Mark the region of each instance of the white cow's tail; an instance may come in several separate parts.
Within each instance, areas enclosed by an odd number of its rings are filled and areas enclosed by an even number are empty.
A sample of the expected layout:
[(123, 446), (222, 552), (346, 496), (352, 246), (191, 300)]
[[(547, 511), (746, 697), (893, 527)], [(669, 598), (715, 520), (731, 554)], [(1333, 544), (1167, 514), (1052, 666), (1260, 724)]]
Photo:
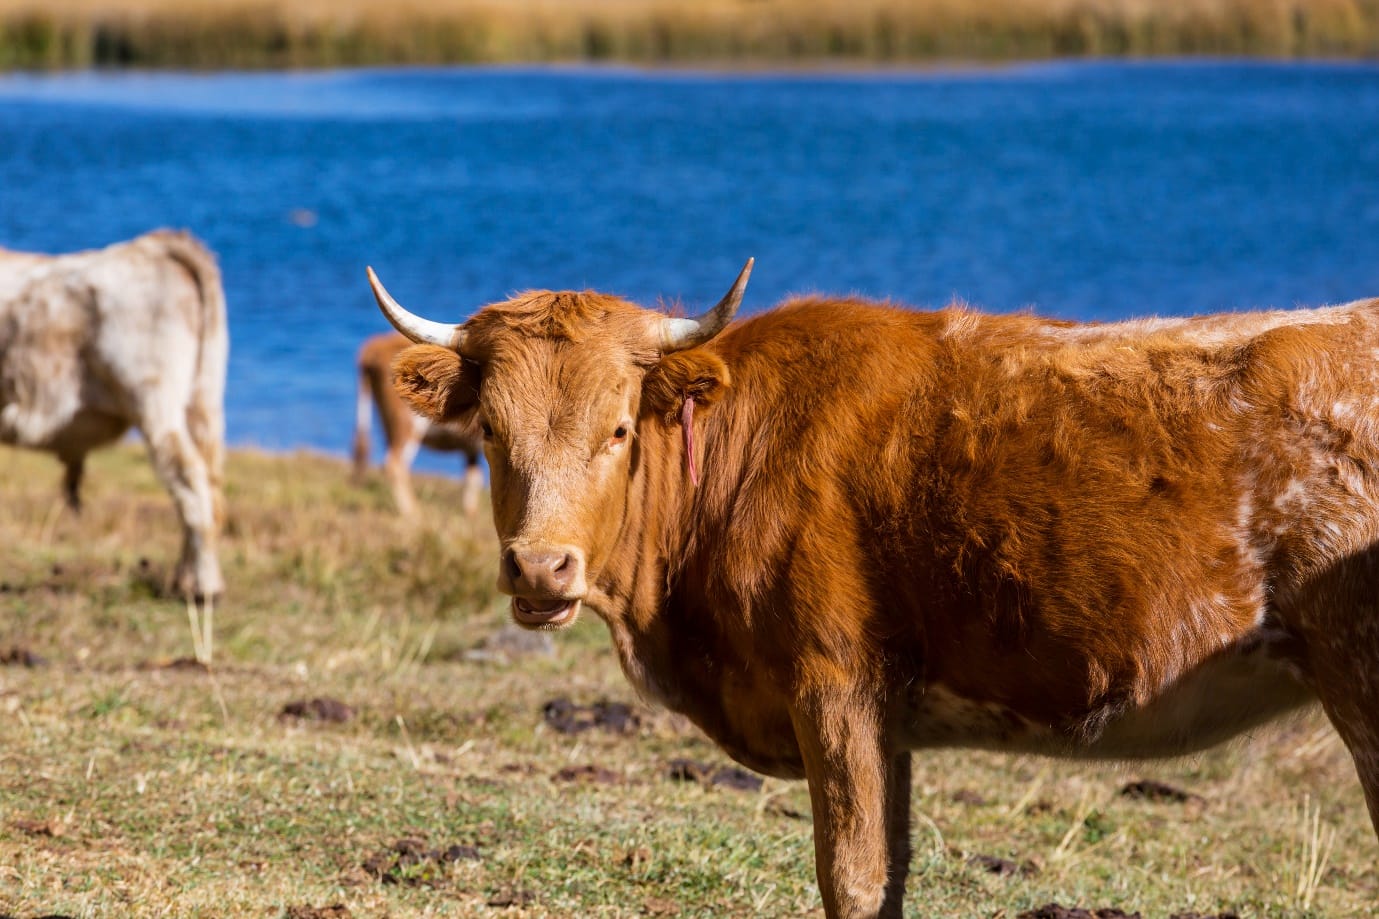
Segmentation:
[(160, 231), (157, 235), (166, 254), (184, 268), (195, 280), (201, 293), (202, 321), (198, 339), (198, 358), (187, 414), (189, 433), (207, 465), (217, 523), (223, 522), (224, 440), (225, 433), (224, 402), (229, 344), (226, 304), (221, 276), (214, 254), (191, 234), (184, 232)]

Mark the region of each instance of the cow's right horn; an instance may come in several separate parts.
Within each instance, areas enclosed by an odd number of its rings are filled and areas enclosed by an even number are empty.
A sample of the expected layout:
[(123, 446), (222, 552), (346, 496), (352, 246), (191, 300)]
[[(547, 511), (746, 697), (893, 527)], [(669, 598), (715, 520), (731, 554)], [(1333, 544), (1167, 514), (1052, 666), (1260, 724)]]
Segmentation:
[(391, 324), (401, 333), (413, 342), (437, 345), (459, 351), (465, 339), (465, 332), (462, 325), (439, 323), (419, 317), (406, 310), (389, 294), (371, 267), (367, 267), (367, 273), (370, 285), (380, 308)]
[(704, 343), (719, 333), (733, 317), (739, 307), (754, 264), (754, 259), (749, 258), (730, 290), (712, 309), (700, 316), (688, 319), (678, 318), (663, 318), (659, 325), (661, 352), (668, 353), (688, 349)]

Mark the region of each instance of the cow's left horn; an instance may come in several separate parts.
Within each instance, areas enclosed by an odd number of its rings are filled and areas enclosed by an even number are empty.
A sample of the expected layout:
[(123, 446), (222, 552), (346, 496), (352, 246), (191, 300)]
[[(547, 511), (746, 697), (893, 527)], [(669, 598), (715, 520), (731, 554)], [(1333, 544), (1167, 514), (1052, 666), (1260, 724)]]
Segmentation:
[(660, 323), (661, 353), (669, 353), (694, 347), (708, 341), (720, 332), (733, 317), (739, 307), (755, 260), (749, 258), (730, 290), (712, 309), (698, 317), (686, 319), (680, 318), (663, 318)]
[(367, 273), (369, 282), (381, 310), (392, 325), (401, 333), (414, 342), (438, 345), (459, 351), (464, 341), (465, 333), (461, 325), (435, 322), (414, 315), (401, 306), (387, 291), (371, 267), (367, 267)]

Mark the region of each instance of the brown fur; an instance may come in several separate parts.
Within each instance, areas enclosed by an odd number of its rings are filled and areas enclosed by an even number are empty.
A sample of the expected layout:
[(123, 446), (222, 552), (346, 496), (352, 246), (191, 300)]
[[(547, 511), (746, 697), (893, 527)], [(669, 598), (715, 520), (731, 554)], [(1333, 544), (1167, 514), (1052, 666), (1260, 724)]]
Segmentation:
[(384, 471), (398, 509), (405, 516), (416, 514), (416, 498), (410, 482), (410, 466), (417, 447), (462, 453), (465, 458), (465, 487), (461, 501), (463, 511), (470, 515), (477, 513), (481, 474), (478, 464), (481, 440), (476, 423), (453, 423), (464, 407), (463, 400), (472, 402), (475, 392), (461, 383), (461, 364), (453, 360), (454, 352), (439, 348), (425, 367), (444, 385), (436, 390), (446, 392), (448, 404), (428, 404), (423, 416), (440, 419), (433, 424), (413, 413), (405, 400), (427, 397), (417, 389), (414, 375), (394, 376), (392, 362), (411, 343), (396, 332), (371, 336), (362, 345), (358, 354), (359, 392), (353, 448), (354, 474), (359, 481), (367, 475), (370, 457), (368, 410), (371, 403), (381, 422), (386, 445)]
[[(626, 674), (641, 689), (691, 718), (741, 763), (770, 774), (807, 777), (813, 797), (820, 887), (830, 917), (900, 916), (908, 835), (908, 750), (945, 743), (1083, 757), (1163, 756), (1200, 749), (1319, 696), (1350, 748), (1379, 826), (1379, 300), (1323, 309), (1091, 325), (979, 313), (963, 307), (920, 313), (854, 300), (802, 299), (734, 325), (704, 346), (658, 360), (646, 353), (656, 315), (606, 296), (539, 292), (483, 309), (466, 324), (465, 359), (431, 347), (404, 351), (395, 364), (418, 411), (477, 414), (489, 428), (496, 528), (508, 552), (555, 550), (580, 570), (559, 593), (527, 600), (587, 604), (607, 621)], [(677, 410), (689, 394), (713, 409), (694, 415), (701, 484), (689, 483)], [(630, 449), (610, 434), (625, 416), (637, 421)]]

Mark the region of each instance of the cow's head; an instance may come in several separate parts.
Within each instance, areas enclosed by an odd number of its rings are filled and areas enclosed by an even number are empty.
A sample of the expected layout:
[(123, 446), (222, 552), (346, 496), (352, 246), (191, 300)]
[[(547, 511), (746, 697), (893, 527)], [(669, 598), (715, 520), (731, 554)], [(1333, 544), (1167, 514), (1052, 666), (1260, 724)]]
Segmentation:
[(625, 518), (639, 425), (677, 413), (687, 397), (710, 404), (728, 383), (727, 367), (714, 354), (693, 350), (724, 329), (740, 304), (753, 264), (749, 260), (725, 298), (697, 319), (670, 318), (614, 297), (591, 293), (536, 291), (485, 307), (464, 324), (450, 325), (419, 318), (398, 305), (370, 269), (369, 280), (382, 311), (397, 329), (417, 344), (400, 354), (393, 365), (397, 391), (422, 415), (437, 421), (462, 421), (477, 416), (484, 434), (495, 523), (501, 546), (498, 588), (511, 596), (514, 620), (529, 628), (558, 628), (572, 624), (609, 558)]

